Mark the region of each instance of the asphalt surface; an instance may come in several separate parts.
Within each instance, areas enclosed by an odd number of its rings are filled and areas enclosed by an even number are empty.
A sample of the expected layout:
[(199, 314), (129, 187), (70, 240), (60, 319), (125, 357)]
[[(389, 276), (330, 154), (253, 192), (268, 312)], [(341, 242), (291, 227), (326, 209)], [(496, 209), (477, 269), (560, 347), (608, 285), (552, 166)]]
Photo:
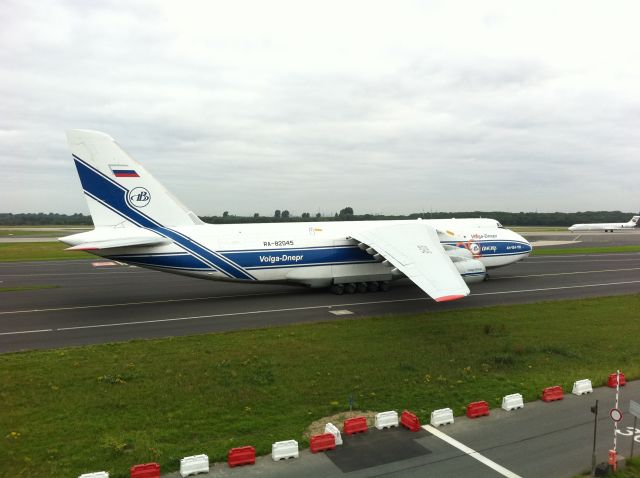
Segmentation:
[[(513, 265), (491, 271), (491, 280), (471, 286), (471, 296), (458, 301), (438, 305), (408, 280), (394, 281), (391, 291), (337, 296), (324, 291), (287, 286), (215, 282), (189, 278), (127, 266), (94, 267), (88, 260), (20, 263), (0, 263), (0, 287), (51, 286), (56, 288), (1, 292), (0, 313), (0, 352), (52, 348), (148, 338), (175, 336), (342, 319), (347, 315), (352, 318), (426, 312), (503, 304), (518, 304), (549, 300), (640, 293), (640, 253), (612, 254), (532, 257)], [(589, 240), (635, 241), (640, 242), (638, 234), (591, 234)]]
[[(609, 449), (613, 448), (614, 424), (608, 413), (615, 403), (615, 389), (603, 387), (594, 390), (593, 394), (575, 396), (566, 391), (563, 400), (547, 403), (540, 401), (526, 403), (523, 409), (506, 412), (501, 409), (492, 409), (489, 416), (473, 419), (456, 416), (454, 424), (438, 427), (436, 433), (428, 427), (416, 434), (404, 429), (379, 430), (371, 429), (365, 433), (343, 438), (344, 444), (329, 452), (313, 454), (307, 450), (301, 451), (298, 459), (275, 462), (269, 456), (257, 458), (256, 465), (230, 469), (225, 463), (211, 464), (210, 473), (198, 476), (262, 478), (313, 478), (330, 477), (363, 478), (384, 477), (388, 478), (449, 477), (467, 478), (522, 477), (540, 478), (570, 477), (591, 469), (594, 417), (590, 410), (596, 399), (599, 403), (596, 456), (596, 463), (606, 462)], [(628, 412), (630, 399), (640, 403), (640, 380), (620, 388), (619, 407), (623, 413), (623, 420), (618, 424), (617, 445), (618, 455), (630, 457), (633, 417)], [(640, 431), (638, 429), (634, 449), (634, 456), (640, 455)], [(446, 442), (447, 436), (456, 440), (463, 447)], [(179, 473), (170, 473), (166, 477), (177, 478)], [(194, 449), (194, 455), (206, 452)]]

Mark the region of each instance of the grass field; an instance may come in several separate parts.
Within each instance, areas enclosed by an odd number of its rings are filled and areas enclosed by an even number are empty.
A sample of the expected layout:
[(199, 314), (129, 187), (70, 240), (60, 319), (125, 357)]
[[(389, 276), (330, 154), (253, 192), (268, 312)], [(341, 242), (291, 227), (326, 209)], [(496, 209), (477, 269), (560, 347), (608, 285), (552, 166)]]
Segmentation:
[(620, 246), (598, 247), (586, 247), (564, 248), (534, 248), (531, 256), (552, 255), (590, 254), (621, 253), (640, 252), (640, 246), (631, 245), (629, 246)]
[[(569, 390), (575, 379), (590, 378), (595, 386), (602, 385), (609, 373), (619, 367), (630, 380), (640, 378), (640, 352), (638, 348), (640, 295), (510, 306), (396, 317), (351, 320), (187, 337), (0, 355), (0, 398), (3, 408), (0, 419), (0, 476), (75, 476), (88, 471), (107, 469), (113, 477), (124, 477), (132, 464), (158, 460), (165, 472), (178, 469), (180, 457), (206, 452), (212, 460), (224, 460), (229, 447), (252, 444), (260, 454), (268, 454), (274, 441), (294, 438), (304, 444), (303, 433), (311, 422), (347, 409), (349, 396), (353, 394), (356, 409), (377, 411), (411, 409), (426, 421), (431, 410), (448, 406), (460, 415), (469, 401), (486, 400), (497, 407), (503, 395), (520, 391), (528, 401), (536, 399), (543, 387), (560, 384)], [(615, 330), (616, 341), (608, 339)]]
[(58, 242), (22, 242), (18, 243), (0, 243), (0, 262), (30, 261), (49, 260), (82, 259), (94, 258), (96, 256), (80, 251), (65, 251), (65, 245)]

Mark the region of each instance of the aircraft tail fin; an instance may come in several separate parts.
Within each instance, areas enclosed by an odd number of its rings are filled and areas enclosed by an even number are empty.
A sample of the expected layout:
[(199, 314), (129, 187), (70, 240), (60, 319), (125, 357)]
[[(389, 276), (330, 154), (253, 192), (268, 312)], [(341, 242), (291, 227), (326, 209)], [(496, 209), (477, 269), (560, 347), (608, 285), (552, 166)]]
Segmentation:
[(634, 227), (640, 227), (640, 215), (638, 216), (633, 216), (629, 223), (634, 225)]
[(68, 141), (95, 227), (128, 227), (135, 226), (149, 228), (161, 226), (173, 226), (202, 224), (201, 220), (183, 205), (137, 161), (130, 156), (108, 135), (100, 132), (87, 130), (68, 130), (67, 135)]

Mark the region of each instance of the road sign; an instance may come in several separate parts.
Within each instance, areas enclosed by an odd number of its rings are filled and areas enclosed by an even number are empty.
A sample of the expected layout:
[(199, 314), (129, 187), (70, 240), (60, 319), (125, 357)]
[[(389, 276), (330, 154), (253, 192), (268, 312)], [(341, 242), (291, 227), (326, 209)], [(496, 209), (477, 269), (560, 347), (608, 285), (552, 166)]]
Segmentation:
[(640, 418), (640, 403), (630, 400), (629, 409), (629, 413), (633, 415), (638, 418)]
[(622, 419), (622, 412), (618, 409), (616, 408), (612, 408), (610, 412), (610, 416), (613, 421), (618, 422)]

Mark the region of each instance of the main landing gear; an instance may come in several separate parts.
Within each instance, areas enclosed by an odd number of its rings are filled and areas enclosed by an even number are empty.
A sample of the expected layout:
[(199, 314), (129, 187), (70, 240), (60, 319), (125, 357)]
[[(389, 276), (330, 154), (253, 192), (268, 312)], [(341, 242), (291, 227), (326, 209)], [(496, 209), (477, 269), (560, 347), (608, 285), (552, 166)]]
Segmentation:
[(339, 295), (346, 294), (370, 292), (385, 291), (389, 290), (389, 281), (372, 281), (370, 282), (347, 283), (341, 284), (335, 284), (331, 286), (330, 291), (334, 294)]

